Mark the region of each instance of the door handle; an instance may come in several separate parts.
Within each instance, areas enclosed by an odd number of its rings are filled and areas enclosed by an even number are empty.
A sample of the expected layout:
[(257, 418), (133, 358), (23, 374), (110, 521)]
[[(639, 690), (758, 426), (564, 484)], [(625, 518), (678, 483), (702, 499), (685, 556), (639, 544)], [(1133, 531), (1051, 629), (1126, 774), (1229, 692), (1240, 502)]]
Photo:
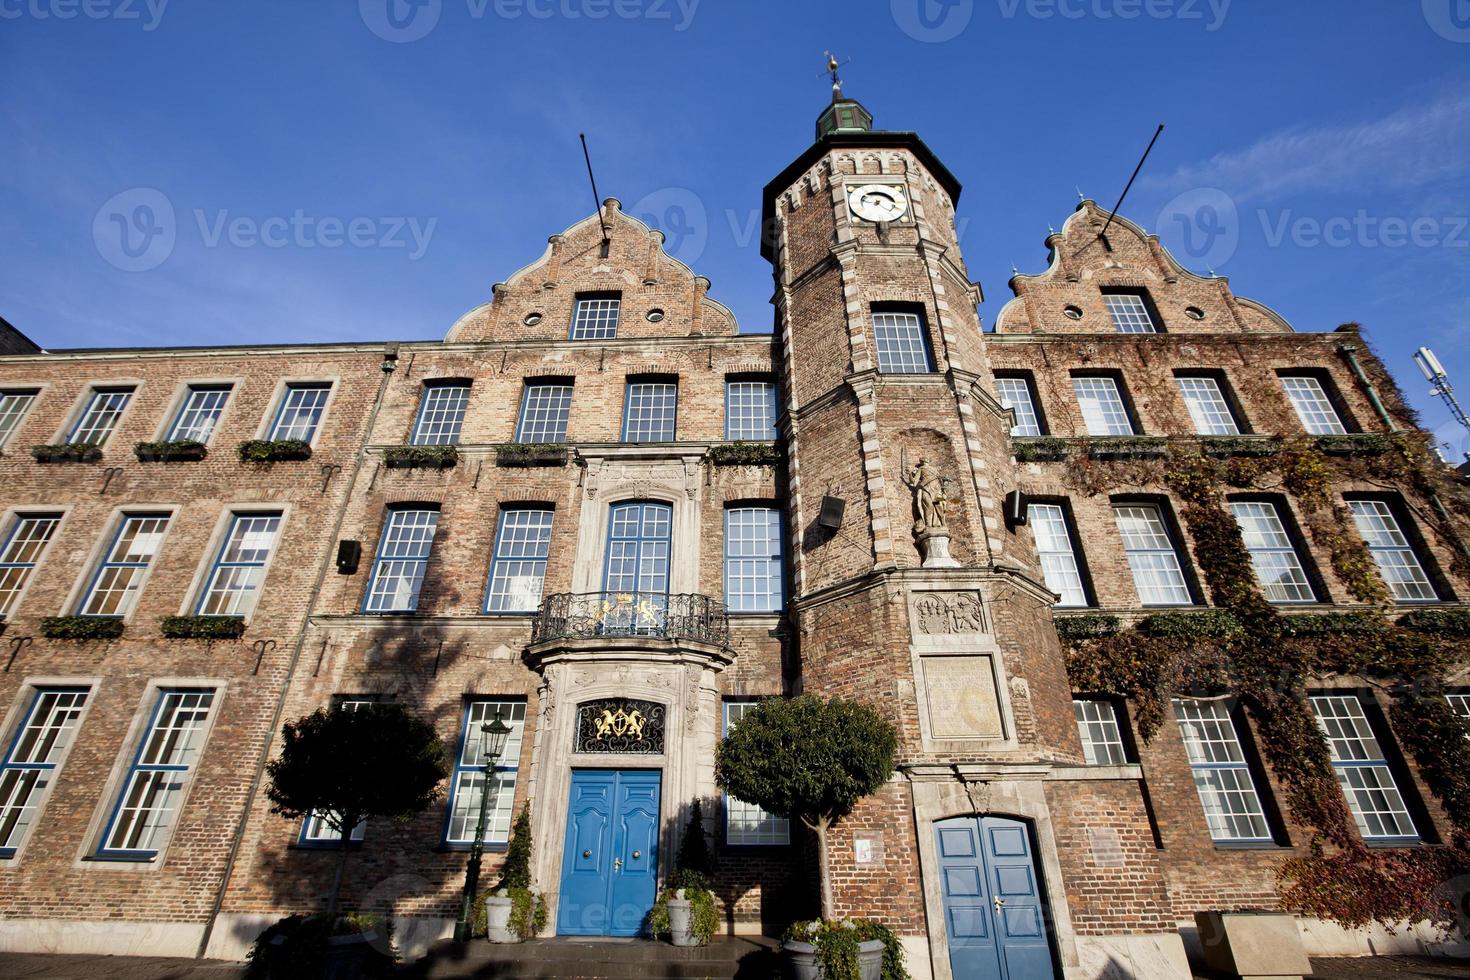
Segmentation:
[(638, 850), (634, 850), (631, 856), (633, 860), (637, 860), (641, 858), (641, 851)]
[(997, 913), (999, 913), (1005, 905), (1005, 900), (999, 897), (995, 897), (993, 901), (994, 907)]
[(589, 859), (592, 855), (592, 852), (589, 850), (584, 850), (582, 853), (582, 857), (585, 859)]
[(615, 873), (620, 873), (623, 863), (622, 858), (615, 858), (613, 864), (613, 869)]

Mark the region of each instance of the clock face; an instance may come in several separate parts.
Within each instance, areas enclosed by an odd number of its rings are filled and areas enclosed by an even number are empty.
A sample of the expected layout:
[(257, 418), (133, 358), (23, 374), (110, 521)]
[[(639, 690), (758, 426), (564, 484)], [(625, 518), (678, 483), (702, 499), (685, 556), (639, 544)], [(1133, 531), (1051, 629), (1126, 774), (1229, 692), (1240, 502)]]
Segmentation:
[(860, 219), (876, 223), (885, 223), (899, 220), (908, 212), (908, 203), (902, 188), (896, 185), (878, 184), (870, 184), (852, 188), (848, 193), (849, 206), (853, 214)]

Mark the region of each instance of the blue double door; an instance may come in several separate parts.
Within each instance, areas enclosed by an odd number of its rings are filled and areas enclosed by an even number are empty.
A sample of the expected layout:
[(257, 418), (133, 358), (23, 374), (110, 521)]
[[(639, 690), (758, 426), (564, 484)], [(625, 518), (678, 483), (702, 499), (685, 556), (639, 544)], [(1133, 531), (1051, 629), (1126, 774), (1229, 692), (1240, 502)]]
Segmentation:
[(1007, 818), (987, 816), (949, 819), (936, 824), (938, 863), (951, 968), (954, 980), (1053, 980), (1054, 970), (1046, 918), (1028, 824)]
[(557, 918), (557, 934), (631, 937), (641, 934), (656, 897), (660, 811), (661, 772), (642, 770), (573, 770)]

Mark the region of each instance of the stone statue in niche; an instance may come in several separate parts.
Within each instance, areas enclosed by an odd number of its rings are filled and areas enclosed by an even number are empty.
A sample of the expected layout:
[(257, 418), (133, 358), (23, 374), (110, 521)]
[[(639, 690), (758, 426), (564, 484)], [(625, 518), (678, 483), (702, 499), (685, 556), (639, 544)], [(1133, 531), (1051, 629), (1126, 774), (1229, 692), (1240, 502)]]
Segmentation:
[(912, 490), (915, 518), (913, 529), (917, 542), (924, 556), (923, 568), (946, 568), (961, 567), (949, 552), (950, 535), (946, 522), (946, 511), (951, 495), (950, 488), (951, 482), (924, 458), (920, 458), (910, 469), (905, 458), (902, 464), (904, 484)]

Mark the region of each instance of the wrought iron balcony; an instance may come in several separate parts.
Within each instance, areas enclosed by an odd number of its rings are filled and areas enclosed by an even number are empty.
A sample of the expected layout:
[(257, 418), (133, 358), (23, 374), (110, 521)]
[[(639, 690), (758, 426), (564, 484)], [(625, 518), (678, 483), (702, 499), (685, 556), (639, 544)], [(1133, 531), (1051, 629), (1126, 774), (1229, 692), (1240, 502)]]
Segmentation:
[(691, 640), (728, 647), (730, 639), (728, 614), (722, 602), (705, 595), (634, 592), (606, 592), (586, 594), (555, 594), (545, 598), (533, 625), (532, 644), (561, 639), (588, 639), (620, 637), (642, 637)]

